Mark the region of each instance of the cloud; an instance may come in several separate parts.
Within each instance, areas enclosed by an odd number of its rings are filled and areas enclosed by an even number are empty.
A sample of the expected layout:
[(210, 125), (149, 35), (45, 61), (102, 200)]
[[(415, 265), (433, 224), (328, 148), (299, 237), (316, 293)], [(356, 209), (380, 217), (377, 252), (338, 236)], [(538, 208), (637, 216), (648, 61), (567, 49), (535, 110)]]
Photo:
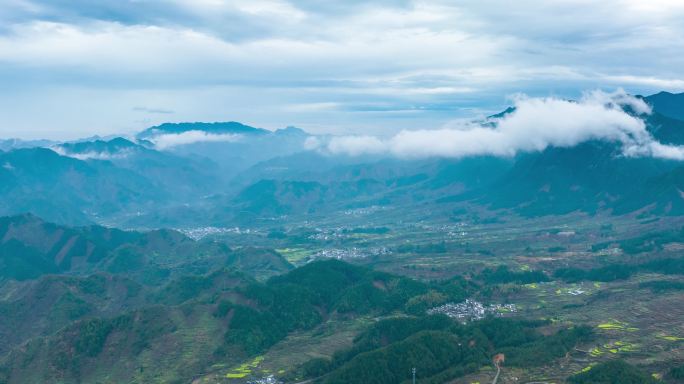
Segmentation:
[(371, 136), (347, 136), (345, 137), (335, 137), (328, 143), (327, 148), (330, 153), (337, 154), (346, 154), (352, 156), (356, 156), (364, 154), (380, 154), (388, 150), (387, 144), (378, 138)]
[(684, 91), (684, 80), (678, 79), (663, 79), (650, 76), (628, 76), (630, 75), (614, 76), (609, 75), (604, 77), (605, 80), (624, 85), (630, 84), (631, 85), (649, 86), (658, 89), (666, 89), (676, 91)]
[(57, 145), (55, 146), (51, 146), (50, 149), (61, 156), (69, 157), (80, 160), (84, 161), (91, 160), (117, 160), (124, 159), (131, 155), (132, 151), (129, 149), (122, 149), (116, 152), (102, 151), (91, 151), (79, 153), (76, 153), (65, 150), (62, 146)]
[(191, 130), (193, 131), (188, 131), (177, 134), (163, 134), (154, 136), (148, 140), (153, 142), (156, 148), (161, 149), (166, 149), (181, 145), (185, 145), (202, 142), (235, 142), (240, 140), (242, 136), (238, 134), (212, 134), (197, 130)]
[(142, 112), (150, 114), (172, 114), (175, 112), (172, 110), (158, 108), (138, 107), (134, 107), (133, 110), (138, 112)]
[(310, 136), (305, 139), (305, 140), (303, 144), (304, 149), (308, 151), (321, 149), (320, 148), (322, 144), (321, 140), (314, 136)]
[[(556, 95), (576, 98), (585, 88), (625, 86), (634, 94), (684, 90), (684, 55), (676, 55), (684, 45), (683, 3), (670, 0), (560, 0), (541, 4), (536, 0), (459, 2), (444, 0), (394, 0), (330, 2), (309, 0), (4, 0), (0, 13), (0, 114), (4, 118), (0, 133), (31, 137), (48, 136), (60, 138), (81, 134), (130, 132), (139, 128), (140, 112), (134, 106), (161, 105), (174, 111), (180, 120), (208, 121), (220, 118), (244, 120), (271, 129), (293, 124), (318, 133), (378, 133), (443, 125), (457, 114), (473, 118), (472, 110), (494, 111), (504, 104), (504, 95), (519, 91), (535, 96)], [(152, 124), (162, 123), (151, 115)], [(51, 112), (35, 114), (36, 109)]]
[(659, 158), (674, 160), (684, 160), (684, 147), (680, 146), (666, 145), (655, 141), (651, 141), (640, 151), (641, 148), (637, 147), (636, 152), (633, 156), (651, 156)]
[[(684, 159), (684, 147), (661, 144), (655, 140), (647, 130), (645, 122), (639, 116), (651, 113), (651, 108), (642, 100), (631, 96), (621, 90), (611, 93), (597, 91), (586, 93), (578, 102), (557, 98), (533, 98), (522, 95), (514, 97), (514, 111), (499, 118), (491, 119), (485, 124), (473, 123), (458, 123), (456, 128), (429, 130), (402, 131), (388, 139), (382, 139), (370, 136), (345, 136), (332, 138), (323, 149), (329, 153), (355, 156), (366, 154), (386, 154), (402, 157), (449, 157), (456, 158), (481, 155), (512, 156), (520, 152), (542, 151), (549, 147), (571, 147), (590, 140), (601, 140), (621, 143), (625, 156), (648, 156), (680, 160)], [(626, 113), (624, 107), (631, 109), (634, 114)]]

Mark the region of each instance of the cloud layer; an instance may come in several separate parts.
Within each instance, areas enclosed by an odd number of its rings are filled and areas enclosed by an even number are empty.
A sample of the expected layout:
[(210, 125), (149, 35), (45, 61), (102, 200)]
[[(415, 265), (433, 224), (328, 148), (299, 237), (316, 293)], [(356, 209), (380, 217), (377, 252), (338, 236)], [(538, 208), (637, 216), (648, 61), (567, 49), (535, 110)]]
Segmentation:
[[(456, 123), (454, 128), (431, 130), (405, 130), (387, 139), (370, 136), (345, 136), (333, 138), (321, 148), (325, 153), (355, 156), (366, 154), (389, 154), (400, 157), (451, 157), (456, 158), (481, 155), (512, 156), (520, 152), (541, 151), (549, 147), (571, 147), (590, 140), (601, 140), (620, 143), (626, 156), (648, 156), (680, 160), (684, 159), (684, 147), (667, 145), (657, 142), (646, 129), (646, 124), (639, 116), (651, 113), (650, 107), (640, 99), (627, 95), (623, 90), (612, 93), (597, 91), (586, 93), (578, 102), (556, 98), (533, 98), (519, 95), (514, 101), (515, 109), (501, 117), (491, 119), (484, 123)], [(625, 109), (633, 111), (628, 113)]]
[[(505, 95), (520, 91), (536, 96), (578, 97), (581, 89), (624, 86), (632, 93), (649, 93), (661, 90), (684, 91), (684, 55), (674, 54), (684, 50), (684, 2), (673, 0), (560, 0), (541, 4), (534, 0), (459, 2), (444, 0), (398, 0), (326, 2), (309, 0), (97, 0), (4, 0), (0, 16), (0, 136), (60, 138), (138, 130), (172, 119), (176, 121), (239, 121), (272, 129), (294, 124), (314, 132), (386, 134), (394, 130), (441, 126), (456, 116), (484, 115), (503, 106)], [(137, 107), (149, 105), (160, 111), (174, 111), (174, 115), (155, 114)]]
[(81, 153), (77, 153), (66, 151), (60, 146), (51, 146), (50, 149), (59, 155), (73, 158), (84, 161), (89, 160), (118, 160), (127, 158), (133, 151), (127, 150), (121, 150), (115, 153), (105, 152), (99, 152), (93, 151)]
[(154, 136), (148, 140), (153, 142), (156, 148), (162, 150), (171, 148), (176, 146), (204, 142), (235, 142), (240, 140), (242, 136), (238, 134), (212, 134), (202, 131), (196, 130), (192, 130), (176, 134), (162, 134)]

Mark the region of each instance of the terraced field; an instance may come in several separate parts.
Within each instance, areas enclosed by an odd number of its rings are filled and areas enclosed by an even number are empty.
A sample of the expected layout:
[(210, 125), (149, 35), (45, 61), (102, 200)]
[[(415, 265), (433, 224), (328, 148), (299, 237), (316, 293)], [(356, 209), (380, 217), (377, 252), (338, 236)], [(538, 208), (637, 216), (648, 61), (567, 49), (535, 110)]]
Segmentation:
[[(640, 276), (627, 282), (595, 284), (564, 284), (555, 282), (539, 284), (525, 289), (508, 297), (510, 301), (517, 304), (520, 311), (519, 315), (531, 318), (551, 318), (557, 324), (590, 324), (594, 329), (597, 337), (591, 343), (579, 346), (564, 358), (550, 366), (523, 370), (504, 368), (501, 374), (500, 383), (563, 383), (566, 377), (590, 368), (601, 362), (614, 359), (623, 359), (644, 369), (656, 377), (664, 377), (672, 366), (684, 363), (684, 296), (679, 292), (653, 294), (650, 290), (638, 288), (639, 281), (663, 277), (657, 276)], [(454, 384), (488, 383), (494, 378), (495, 370), (486, 369), (479, 373), (453, 381)], [(577, 294), (577, 290), (583, 290), (583, 294)]]

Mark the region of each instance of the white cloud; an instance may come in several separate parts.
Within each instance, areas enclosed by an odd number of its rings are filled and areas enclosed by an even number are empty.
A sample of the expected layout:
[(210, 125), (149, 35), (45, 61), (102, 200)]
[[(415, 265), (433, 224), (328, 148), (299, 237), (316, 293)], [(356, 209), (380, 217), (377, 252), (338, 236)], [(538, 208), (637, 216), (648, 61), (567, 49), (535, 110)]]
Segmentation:
[(624, 86), (629, 85), (647, 86), (657, 89), (665, 89), (673, 91), (684, 91), (684, 80), (680, 79), (665, 79), (649, 76), (641, 76), (619, 75), (615, 76), (609, 75), (604, 77), (605, 80), (610, 81), (616, 84), (620, 84)]
[(193, 130), (192, 131), (188, 131), (177, 134), (162, 134), (154, 136), (148, 140), (153, 142), (156, 148), (161, 149), (166, 149), (181, 145), (191, 144), (201, 142), (238, 142), (242, 137), (242, 135), (236, 134), (211, 134), (203, 131)]
[(459, 123), (456, 128), (432, 130), (402, 131), (385, 141), (373, 136), (357, 136), (335, 137), (325, 147), (328, 153), (356, 156), (363, 154), (389, 154), (401, 157), (461, 157), (481, 155), (512, 156), (519, 152), (541, 151), (549, 147), (571, 147), (590, 140), (601, 140), (622, 143), (625, 156), (649, 156), (671, 159), (684, 159), (684, 147), (674, 146), (657, 143), (647, 130), (645, 122), (639, 117), (627, 113), (621, 108), (628, 107), (640, 115), (652, 113), (650, 108), (643, 100), (627, 95), (622, 89), (612, 93), (597, 91), (586, 93), (578, 102), (556, 98), (533, 98), (521, 96), (514, 97), (515, 111), (500, 118), (491, 120), (491, 125), (471, 123)]
[(304, 149), (310, 151), (320, 149), (321, 145), (322, 145), (321, 140), (314, 136), (310, 136), (305, 139), (305, 140), (303, 145)]
[[(0, 132), (35, 137), (51, 130), (72, 137), (76, 131), (105, 134), (139, 127), (136, 106), (152, 103), (174, 108), (178, 120), (211, 121), (218, 113), (213, 104), (221, 104), (221, 116), (230, 119), (249, 117), (258, 126), (295, 125), (310, 129), (373, 133), (440, 125), (455, 117), (443, 111), (454, 107), (497, 109), (506, 94), (517, 91), (538, 95), (575, 96), (586, 87), (629, 86), (632, 93), (684, 90), (684, 55), (675, 54), (684, 48), (684, 6), (677, 0), (560, 0), (541, 3), (537, 0), (458, 2), (446, 0), (395, 0), (328, 2), (305, 0), (194, 0), (96, 1), (6, 0), (0, 8), (0, 111), (5, 120)], [(394, 111), (415, 111), (410, 119), (396, 118)], [(75, 113), (32, 113), (38, 104), (43, 109)], [(382, 112), (363, 107), (382, 104)], [(71, 95), (56, 99), (55, 93)]]
[(364, 154), (379, 154), (385, 152), (387, 149), (387, 144), (376, 137), (370, 136), (348, 136), (344, 137), (336, 137), (331, 139), (327, 146), (328, 151), (333, 154), (345, 154), (353, 156), (356, 156)]
[(133, 152), (129, 149), (122, 149), (116, 152), (101, 151), (101, 152), (94, 151), (90, 151), (81, 153), (75, 153), (66, 150), (62, 147), (58, 145), (50, 147), (51, 150), (60, 155), (73, 158), (84, 161), (91, 160), (115, 160), (124, 159), (128, 157)]
[(626, 156), (638, 157), (649, 156), (659, 158), (679, 161), (684, 160), (684, 146), (680, 146), (668, 145), (657, 142), (657, 141), (650, 140), (644, 143), (628, 146), (624, 149)]

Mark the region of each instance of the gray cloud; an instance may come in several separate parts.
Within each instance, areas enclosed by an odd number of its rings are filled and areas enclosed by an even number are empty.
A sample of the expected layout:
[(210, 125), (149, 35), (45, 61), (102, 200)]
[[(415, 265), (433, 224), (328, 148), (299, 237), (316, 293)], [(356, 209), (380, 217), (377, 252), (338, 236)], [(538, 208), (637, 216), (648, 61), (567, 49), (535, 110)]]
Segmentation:
[[(613, 0), (601, 2), (585, 0), (561, 0), (542, 4), (529, 0), (508, 3), (499, 1), (459, 2), (444, 0), (397, 0), (333, 2), (313, 0), (101, 0), (7, 0), (0, 9), (0, 115), (0, 133), (34, 137), (52, 129), (54, 137), (95, 129), (100, 134), (138, 129), (139, 112), (134, 107), (163, 101), (182, 120), (250, 119), (256, 126), (284, 126), (290, 124), (317, 131), (373, 133), (441, 126), (455, 117), (495, 111), (505, 103), (504, 95), (520, 91), (535, 96), (577, 97), (583, 88), (624, 86), (632, 93), (648, 93), (661, 90), (684, 91), (684, 56), (673, 54), (684, 49), (684, 5), (674, 0)], [(80, 103), (90, 106), (79, 114), (70, 112)], [(31, 113), (37, 108), (55, 112), (42, 114)], [(329, 108), (305, 108), (316, 105)]]

